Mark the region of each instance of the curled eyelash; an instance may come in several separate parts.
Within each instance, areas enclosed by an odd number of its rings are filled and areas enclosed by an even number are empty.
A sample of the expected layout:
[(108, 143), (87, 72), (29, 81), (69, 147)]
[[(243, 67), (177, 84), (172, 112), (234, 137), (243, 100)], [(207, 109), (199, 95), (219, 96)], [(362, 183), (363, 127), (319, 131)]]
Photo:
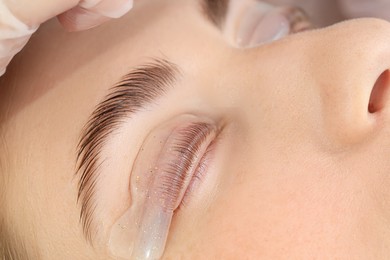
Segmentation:
[(117, 253), (127, 258), (130, 252), (132, 258), (141, 259), (159, 259), (164, 250), (175, 211), (182, 205), (183, 197), (187, 192), (190, 185), (194, 180), (199, 168), (206, 169), (201, 166), (202, 162), (208, 163), (204, 156), (213, 140), (218, 136), (220, 129), (220, 124), (205, 118), (194, 117), (193, 115), (185, 115), (155, 130), (145, 140), (131, 170), (130, 188), (131, 194), (131, 205), (113, 226), (109, 242), (116, 251), (116, 245), (127, 241), (126, 249)]
[(206, 151), (201, 159), (191, 180), (180, 204), (178, 208), (179, 209), (188, 205), (191, 196), (196, 188), (204, 179), (206, 175), (206, 171), (207, 171), (211, 160), (213, 160), (214, 151), (217, 145), (217, 144), (219, 137), (217, 135), (216, 139), (211, 142)]
[(201, 164), (200, 160), (210, 143), (210, 138), (215, 135), (215, 127), (206, 123), (193, 123), (183, 128), (178, 130), (175, 134), (174, 140), (172, 140), (172, 144), (168, 145), (167, 150), (163, 152), (164, 159), (163, 157), (161, 168), (157, 170), (155, 178), (158, 184), (154, 192), (158, 193), (162, 204), (166, 210), (175, 210), (179, 205), (194, 174), (196, 167)]

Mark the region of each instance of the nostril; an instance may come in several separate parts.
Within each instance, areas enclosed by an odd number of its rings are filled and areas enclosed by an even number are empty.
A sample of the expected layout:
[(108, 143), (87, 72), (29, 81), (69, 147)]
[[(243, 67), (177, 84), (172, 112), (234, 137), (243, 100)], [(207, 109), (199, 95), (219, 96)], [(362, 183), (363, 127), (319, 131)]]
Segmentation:
[(390, 72), (389, 70), (385, 70), (378, 78), (372, 90), (369, 102), (368, 108), (368, 112), (371, 113), (375, 113), (383, 109), (385, 105), (386, 101), (389, 97), (388, 95), (389, 93), (390, 76)]

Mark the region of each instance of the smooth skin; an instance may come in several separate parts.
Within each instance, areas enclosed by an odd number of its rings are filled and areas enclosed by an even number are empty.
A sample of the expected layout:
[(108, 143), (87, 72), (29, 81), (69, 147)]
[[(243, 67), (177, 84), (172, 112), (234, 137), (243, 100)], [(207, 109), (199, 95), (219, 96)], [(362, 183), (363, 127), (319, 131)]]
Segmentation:
[[(104, 168), (102, 174), (113, 179), (113, 184), (100, 192), (98, 197), (120, 209), (126, 204), (114, 193), (128, 185), (121, 177), (120, 170), (127, 168), (144, 137), (152, 126), (158, 126), (173, 116), (191, 111), (224, 119), (226, 126), (212, 166), (208, 173), (211, 177), (193, 195), (188, 205), (175, 214), (164, 257), (170, 259), (389, 259), (390, 246), (389, 161), (390, 143), (390, 99), (386, 91), (389, 81), (384, 79), (377, 89), (380, 93), (374, 101), (383, 104), (370, 114), (368, 110), (370, 96), (376, 81), (390, 66), (390, 23), (375, 19), (362, 19), (345, 22), (326, 28), (297, 34), (267, 45), (245, 50), (233, 48), (226, 41), (221, 31), (204, 19), (195, 1), (169, 1), (157, 0), (152, 3), (146, 1), (134, 8), (130, 15), (86, 32), (67, 34), (54, 22), (45, 25), (22, 53), (12, 63), (0, 86), (1, 150), (1, 178), (5, 199), (0, 210), (9, 225), (23, 240), (34, 259), (116, 259), (110, 254), (107, 244), (112, 224), (120, 217), (121, 212), (96, 212), (101, 224), (93, 248), (84, 240), (79, 221), (80, 209), (76, 202), (77, 188), (75, 177), (75, 151), (80, 133), (91, 112), (113, 84), (131, 69), (155, 57), (168, 59), (180, 67), (182, 75), (173, 92), (161, 99), (155, 108), (135, 119), (130, 130), (124, 134), (135, 138), (112, 141), (113, 145), (104, 152), (118, 160), (116, 166)], [(127, 151), (128, 158), (117, 151)]]

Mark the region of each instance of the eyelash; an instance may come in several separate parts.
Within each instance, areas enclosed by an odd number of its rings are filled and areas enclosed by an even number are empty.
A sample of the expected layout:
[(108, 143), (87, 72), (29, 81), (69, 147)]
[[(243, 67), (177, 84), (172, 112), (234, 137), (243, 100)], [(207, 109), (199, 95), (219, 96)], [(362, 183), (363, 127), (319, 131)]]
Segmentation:
[(179, 209), (187, 206), (191, 198), (191, 196), (198, 185), (203, 182), (207, 171), (210, 160), (212, 160), (212, 155), (216, 145), (216, 141), (215, 140), (210, 143), (210, 144), (203, 156), (200, 160), (198, 165), (192, 178), (184, 195), (181, 203), (178, 208)]
[(154, 177), (159, 179), (159, 184), (155, 190), (160, 196), (166, 208), (170, 210), (175, 210), (182, 206), (187, 204), (196, 184), (203, 179), (205, 174), (211, 152), (214, 145), (214, 140), (216, 136), (216, 131), (214, 127), (206, 123), (193, 123), (174, 134), (177, 135), (173, 141), (172, 145), (168, 147), (167, 151), (164, 151), (164, 158), (163, 163), (165, 166), (163, 171), (159, 171), (159, 176)]

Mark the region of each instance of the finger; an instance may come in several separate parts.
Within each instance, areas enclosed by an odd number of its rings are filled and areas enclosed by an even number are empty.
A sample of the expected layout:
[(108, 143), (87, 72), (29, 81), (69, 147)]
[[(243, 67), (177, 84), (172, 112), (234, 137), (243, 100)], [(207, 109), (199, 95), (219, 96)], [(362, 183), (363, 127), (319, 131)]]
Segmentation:
[[(3, 7), (7, 8), (15, 17), (25, 24), (30, 27), (35, 27), (51, 18), (72, 8), (78, 4), (81, 0), (1, 0)], [(2, 21), (4, 20), (1, 16), (0, 19)]]
[[(63, 16), (63, 24), (74, 30), (86, 29), (97, 25), (111, 18), (119, 17), (132, 8), (132, 0), (81, 0), (44, 0), (0, 0), (0, 76), (4, 73), (6, 67), (14, 55), (20, 51), (27, 42), (33, 32), (34, 33), (40, 24), (51, 18), (56, 16), (70, 9), (72, 10)], [(79, 4), (81, 5), (75, 8)]]
[(79, 3), (79, 5), (64, 13), (58, 16), (58, 19), (63, 26), (68, 30), (73, 31), (83, 30), (91, 28), (96, 26), (112, 18), (118, 18), (122, 16), (126, 13), (132, 8), (133, 4), (133, 0), (84, 0)]
[(10, 0), (0, 0), (0, 76), (4, 74), (6, 67), (15, 54), (21, 50), (30, 38), (31, 34), (35, 32), (39, 25), (43, 22), (69, 9), (78, 4), (79, 0)]
[(27, 42), (31, 34), (36, 30), (38, 26), (27, 26), (24, 22), (20, 21), (2, 0), (0, 0), (0, 76), (4, 74), (6, 67), (14, 55), (21, 50), (21, 49)]

